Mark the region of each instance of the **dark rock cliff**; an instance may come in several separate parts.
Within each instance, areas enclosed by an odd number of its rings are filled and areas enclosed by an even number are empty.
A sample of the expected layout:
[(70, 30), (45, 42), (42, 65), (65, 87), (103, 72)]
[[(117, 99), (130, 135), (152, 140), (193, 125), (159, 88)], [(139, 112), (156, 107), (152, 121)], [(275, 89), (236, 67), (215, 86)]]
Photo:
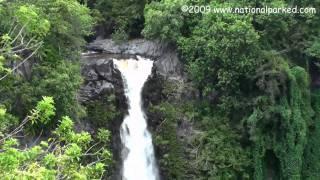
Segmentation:
[(103, 40), (98, 40), (91, 43), (87, 46), (87, 49), (93, 51), (104, 52), (110, 54), (119, 54), (127, 56), (130, 55), (138, 55), (149, 58), (155, 61), (154, 65), (157, 69), (157, 73), (163, 76), (168, 78), (179, 79), (183, 78), (183, 68), (181, 63), (178, 58), (177, 52), (176, 52), (175, 48), (167, 44), (156, 41), (151, 41), (143, 39), (137, 39), (126, 42), (119, 44), (117, 44), (113, 41), (109, 39)]
[[(183, 85), (187, 80), (183, 70), (183, 67), (179, 60), (175, 49), (166, 44), (142, 39), (132, 40), (128, 42), (120, 44), (116, 44), (111, 39), (98, 40), (86, 46), (88, 50), (98, 52), (92, 54), (88, 53), (83, 55), (83, 64), (82, 73), (85, 80), (83, 85), (79, 92), (79, 100), (86, 106), (91, 103), (98, 104), (114, 94), (116, 98), (115, 104), (117, 112), (120, 112), (120, 116), (106, 122), (105, 126), (111, 130), (113, 136), (111, 146), (113, 152), (115, 165), (113, 171), (113, 175), (110, 179), (120, 179), (121, 163), (121, 159), (120, 154), (121, 150), (120, 127), (124, 116), (127, 112), (127, 105), (120, 72), (113, 66), (112, 58), (120, 59), (135, 58), (137, 55), (149, 58), (154, 61), (154, 66), (151, 75), (146, 82), (142, 92), (143, 104), (146, 114), (149, 128), (152, 132), (158, 127), (162, 120), (157, 114), (150, 111), (150, 107), (169, 100), (176, 101), (183, 99), (193, 98), (196, 96), (193, 90), (185, 90)], [(165, 84), (169, 82), (181, 85), (179, 89), (175, 89), (179, 92), (169, 97), (165, 92)], [(185, 128), (187, 122), (179, 122), (177, 133), (178, 136), (184, 136)], [(156, 147), (157, 155), (162, 156), (161, 147)], [(87, 117), (90, 123), (95, 124), (89, 119), (93, 117)], [(162, 173), (163, 179), (165, 179), (165, 173)], [(188, 124), (187, 126), (193, 126)]]
[[(111, 147), (113, 154), (114, 163), (112, 169), (113, 172), (117, 172), (121, 171), (121, 161), (121, 151), (120, 127), (123, 119), (128, 109), (124, 92), (124, 87), (123, 87), (121, 74), (114, 66), (111, 56), (98, 54), (83, 55), (82, 74), (84, 78), (84, 82), (78, 93), (78, 100), (87, 108), (88, 116), (83, 121), (86, 127), (91, 127), (91, 131), (95, 131), (99, 128), (106, 128), (110, 130), (112, 134)], [(114, 179), (121, 179), (117, 176), (120, 173), (112, 173), (111, 178)]]

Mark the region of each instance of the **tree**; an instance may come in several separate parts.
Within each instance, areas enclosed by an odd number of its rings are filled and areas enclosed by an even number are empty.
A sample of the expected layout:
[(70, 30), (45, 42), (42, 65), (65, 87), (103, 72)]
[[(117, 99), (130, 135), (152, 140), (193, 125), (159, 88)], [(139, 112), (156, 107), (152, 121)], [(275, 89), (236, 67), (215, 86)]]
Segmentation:
[[(220, 175), (224, 179), (248, 178), (259, 179), (298, 179), (319, 177), (317, 164), (312, 161), (317, 153), (313, 136), (318, 136), (318, 128), (313, 111), (318, 110), (317, 106), (311, 106), (311, 102), (316, 103), (315, 96), (311, 99), (310, 76), (311, 72), (318, 80), (318, 71), (314, 70), (314, 66), (319, 66), (319, 13), (315, 14), (217, 14), (213, 13), (197, 14), (182, 13), (180, 8), (184, 5), (196, 4), (200, 6), (204, 3), (212, 8), (239, 7), (312, 7), (319, 8), (319, 1), (280, 1), (276, 0), (256, 1), (203, 1), (191, 2), (187, 0), (163, 0), (147, 5), (145, 9), (145, 27), (143, 32), (146, 37), (168, 41), (176, 45), (179, 51), (179, 55), (185, 65), (193, 84), (197, 87), (204, 98), (194, 103), (194, 107), (200, 104), (204, 112), (196, 119), (201, 121), (194, 124), (204, 132), (204, 138), (202, 143), (207, 145), (198, 149), (201, 156), (197, 179), (208, 179), (207, 174), (202, 172), (210, 172), (215, 178)], [(234, 147), (232, 153), (236, 154), (244, 150), (252, 150), (252, 166), (249, 162), (247, 168), (236, 168), (240, 173), (233, 174), (234, 171), (212, 170), (229, 161), (246, 164), (244, 156), (238, 155), (235, 161), (234, 156), (225, 154), (220, 157), (219, 147), (229, 152), (229, 147)], [(229, 146), (233, 140), (240, 143)], [(240, 133), (241, 137), (231, 135)], [(228, 142), (220, 142), (228, 138)], [(214, 154), (209, 153), (215, 148)], [(302, 173), (304, 167), (307, 173)], [(200, 163), (206, 161), (205, 166)], [(210, 165), (210, 169), (205, 168)], [(204, 123), (201, 119), (205, 119)]]
[[(229, 95), (233, 94), (235, 95), (239, 93), (240, 87), (240, 83), (245, 82), (254, 72), (256, 68), (262, 64), (263, 59), (259, 58), (260, 49), (258, 45), (259, 39), (259, 35), (255, 30), (251, 23), (252, 21), (252, 16), (248, 15), (241, 16), (233, 14), (210, 14), (203, 15), (201, 20), (191, 33), (190, 37), (181, 37), (178, 41), (179, 48), (182, 56), (187, 62), (187, 67), (193, 80), (197, 83), (198, 87), (205, 92), (210, 92), (213, 90)], [(219, 7), (218, 3), (212, 3), (212, 7)], [(230, 4), (225, 5), (220, 7), (224, 7)]]
[[(0, 154), (0, 173), (4, 179), (11, 179), (13, 178), (22, 179), (84, 179), (101, 178), (111, 157), (110, 152), (105, 148), (105, 144), (109, 142), (109, 132), (102, 129), (98, 132), (94, 143), (92, 136), (89, 133), (85, 132), (76, 133), (73, 129), (74, 122), (67, 116), (63, 117), (58, 126), (53, 132), (53, 137), (52, 137), (45, 141), (41, 141), (38, 145), (34, 145), (30, 147), (26, 146), (25, 148), (19, 147), (19, 141), (13, 137), (23, 131), (24, 127), (28, 124), (32, 126), (38, 123), (47, 123), (55, 113), (54, 102), (51, 97), (43, 97), (43, 100), (39, 101), (35, 109), (31, 111), (29, 116), (25, 118), (19, 126), (9, 133), (1, 130), (2, 136), (0, 140), (0, 147), (2, 150)], [(0, 111), (0, 119), (8, 117), (2, 108)]]
[[(76, 93), (81, 83), (81, 79), (78, 60), (80, 51), (85, 42), (83, 37), (90, 34), (94, 22), (89, 9), (74, 0), (63, 1), (59, 0), (32, 0), (22, 1), (18, 0), (8, 1), (0, 1), (0, 93), (0, 150), (0, 175), (6, 179), (97, 179), (102, 177), (111, 158), (111, 154), (107, 148), (111, 132), (101, 128), (94, 136), (86, 132), (77, 132), (73, 131), (74, 121), (65, 114), (75, 117), (82, 112), (76, 99)], [(20, 144), (21, 136), (34, 136), (39, 135), (32, 144)], [(27, 75), (22, 72), (30, 65), (31, 74)], [(39, 143), (39, 137), (46, 139)], [(41, 96), (45, 96), (41, 101), (37, 102)], [(30, 111), (33, 106), (37, 107)]]
[[(81, 49), (85, 42), (83, 37), (90, 34), (94, 21), (90, 14), (90, 10), (86, 7), (80, 4), (75, 0), (62, 1), (58, 0), (53, 1), (41, 0), (36, 0), (20, 1), (5, 1), (1, 3), (0, 17), (4, 17), (1, 23), (0, 33), (2, 38), (0, 45), (5, 52), (0, 52), (0, 61), (2, 72), (0, 72), (1, 83), (0, 90), (1, 94), (0, 99), (5, 103), (8, 111), (17, 114), (21, 119), (25, 116), (29, 109), (35, 105), (37, 100), (44, 95), (53, 96), (56, 100), (58, 112), (56, 120), (60, 119), (63, 114), (69, 114), (75, 118), (84, 111), (80, 107), (76, 100), (76, 93), (81, 83), (81, 78), (78, 61)], [(22, 69), (28, 69), (29, 74), (25, 74)], [(69, 88), (61, 93), (61, 87)], [(14, 102), (21, 102), (17, 106), (13, 106)], [(64, 93), (66, 96), (59, 96)], [(54, 86), (58, 88), (50, 88)], [(35, 91), (34, 87), (38, 87)]]
[(152, 2), (146, 6), (145, 11), (145, 24), (144, 28), (142, 32), (145, 37), (150, 38), (158, 39), (171, 42), (177, 42), (178, 38), (182, 36), (182, 30), (184, 23), (184, 17), (181, 11), (181, 6), (188, 2), (187, 1), (177, 0), (167, 0), (159, 2)]
[(144, 18), (143, 14), (145, 5), (147, 2), (147, 0), (130, 0), (132, 1), (124, 0), (120, 0), (116, 1), (110, 0), (99, 0), (94, 4), (94, 8), (98, 10), (101, 14), (101, 21), (104, 26), (106, 32), (112, 34), (112, 38), (117, 41), (121, 41), (126, 40), (130, 37), (140, 37), (141, 30), (143, 29)]

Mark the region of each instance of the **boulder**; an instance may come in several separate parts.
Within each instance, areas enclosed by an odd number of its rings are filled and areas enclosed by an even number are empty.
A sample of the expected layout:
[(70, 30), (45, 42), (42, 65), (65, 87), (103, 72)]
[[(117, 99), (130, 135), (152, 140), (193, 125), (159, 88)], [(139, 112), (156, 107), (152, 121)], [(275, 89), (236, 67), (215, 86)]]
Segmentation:
[[(107, 106), (111, 106), (115, 107), (118, 114), (115, 118), (110, 121), (104, 123), (106, 124), (98, 127), (93, 125), (95, 124), (90, 117), (87, 117), (81, 121), (80, 127), (84, 128), (88, 127), (92, 127), (93, 132), (97, 132), (97, 128), (107, 128), (112, 132), (111, 142), (110, 146), (111, 146), (113, 154), (113, 160), (116, 162), (121, 162), (121, 154), (120, 154), (122, 147), (120, 133), (120, 128), (123, 119), (128, 110), (127, 101), (124, 93), (124, 89), (122, 81), (122, 77), (120, 71), (114, 67), (114, 64), (111, 56), (93, 54), (89, 54), (82, 57), (82, 75), (84, 79), (84, 82), (80, 89), (78, 93), (78, 99), (85, 107), (89, 104), (97, 102), (103, 102)], [(120, 179), (119, 173), (121, 170), (121, 163), (116, 163), (111, 167), (113, 171), (118, 173), (114, 173), (108, 178), (113, 179)], [(115, 101), (111, 101), (112, 97), (115, 97)]]
[(89, 61), (85, 62), (82, 68), (82, 75), (84, 78), (84, 83), (80, 89), (78, 98), (80, 102), (84, 103), (85, 102), (96, 98), (107, 93), (118, 92), (120, 95), (123, 91), (121, 74), (115, 67), (111, 58), (100, 58), (96, 59), (94, 58)]

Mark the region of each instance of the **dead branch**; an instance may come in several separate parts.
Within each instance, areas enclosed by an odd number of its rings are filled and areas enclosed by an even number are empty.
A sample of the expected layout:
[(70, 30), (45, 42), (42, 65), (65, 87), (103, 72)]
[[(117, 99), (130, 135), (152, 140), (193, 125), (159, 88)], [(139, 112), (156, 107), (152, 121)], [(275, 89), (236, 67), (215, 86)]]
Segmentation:
[(9, 75), (16, 70), (27, 61), (39, 50), (42, 45), (42, 42), (31, 54), (22, 61), (9, 72), (5, 74), (5, 75), (0, 78), (0, 81), (4, 79)]

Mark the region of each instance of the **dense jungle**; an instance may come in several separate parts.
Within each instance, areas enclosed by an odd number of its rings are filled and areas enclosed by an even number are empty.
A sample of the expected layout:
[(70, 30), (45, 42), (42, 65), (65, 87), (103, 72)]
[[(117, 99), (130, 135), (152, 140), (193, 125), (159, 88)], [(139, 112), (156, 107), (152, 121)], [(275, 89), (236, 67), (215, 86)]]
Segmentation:
[[(141, 57), (152, 60), (153, 65), (141, 91), (141, 119), (146, 122), (144, 137), (150, 132), (151, 153), (146, 156), (148, 165), (153, 164), (155, 176), (146, 180), (320, 180), (320, 0), (0, 0), (0, 179), (34, 180), (73, 179), (145, 180), (139, 176), (139, 164), (126, 167), (126, 159), (132, 151), (124, 139), (124, 131), (128, 137), (134, 133), (129, 124), (121, 125), (128, 115), (136, 115), (132, 112), (134, 100), (130, 96), (130, 75), (125, 76), (122, 67), (131, 65), (117, 65), (116, 60), (133, 59), (141, 63)], [(201, 13), (182, 11), (184, 6), (204, 6), (208, 8), (249, 7), (313, 7), (317, 13)], [(137, 173), (135, 178), (124, 175), (128, 168)], [(133, 145), (139, 148), (144, 142), (139, 141)]]

